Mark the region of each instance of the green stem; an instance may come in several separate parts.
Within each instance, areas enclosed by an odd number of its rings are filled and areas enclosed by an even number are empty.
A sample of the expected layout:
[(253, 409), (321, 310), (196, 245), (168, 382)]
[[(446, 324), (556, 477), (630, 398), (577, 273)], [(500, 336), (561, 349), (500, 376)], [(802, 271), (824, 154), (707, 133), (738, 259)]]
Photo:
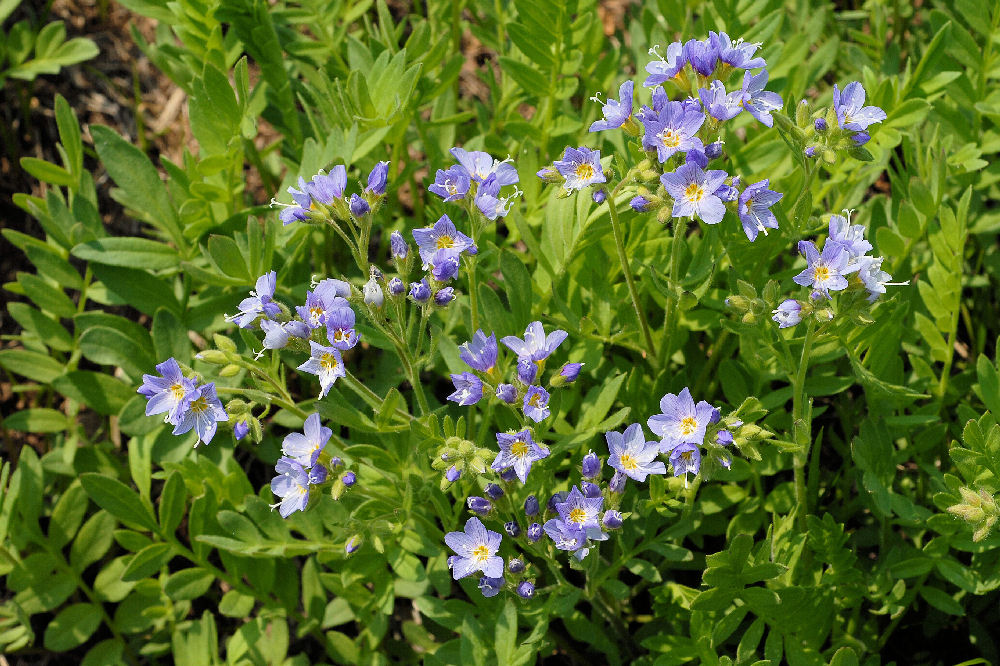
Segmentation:
[(815, 323), (811, 318), (808, 323), (798, 369), (792, 381), (793, 391), (793, 441), (798, 445), (794, 457), (794, 486), (797, 509), (797, 519), (800, 529), (806, 529), (806, 517), (809, 512), (806, 471), (811, 443), (811, 405), (805, 390), (805, 383), (814, 335)]
[(641, 306), (632, 273), (625, 250), (622, 231), (616, 207), (614, 192), (607, 200), (612, 228), (619, 260), (625, 276), (628, 289), (644, 338), (646, 346), (646, 356), (655, 367), (657, 362), (655, 347), (644, 311)]
[[(357, 379), (350, 371), (346, 371), (344, 379), (348, 386), (372, 407), (376, 409), (380, 409), (385, 400)], [(414, 419), (414, 417), (402, 409), (396, 408), (395, 415), (403, 417), (405, 423)]]
[[(675, 295), (671, 293), (667, 298), (664, 314), (663, 331), (663, 338), (659, 357), (661, 366), (668, 364), (672, 350), (676, 328), (676, 314), (674, 310), (677, 299)], [(669, 264), (669, 277), (668, 288), (673, 290), (679, 281), (680, 262), (679, 257), (688, 222), (687, 218), (681, 217), (674, 221), (674, 234), (671, 245)]]
[(469, 301), (471, 313), (471, 327), (469, 331), (470, 336), (474, 335), (474, 332), (479, 329), (478, 292), (477, 256), (469, 256), (466, 258), (469, 274)]

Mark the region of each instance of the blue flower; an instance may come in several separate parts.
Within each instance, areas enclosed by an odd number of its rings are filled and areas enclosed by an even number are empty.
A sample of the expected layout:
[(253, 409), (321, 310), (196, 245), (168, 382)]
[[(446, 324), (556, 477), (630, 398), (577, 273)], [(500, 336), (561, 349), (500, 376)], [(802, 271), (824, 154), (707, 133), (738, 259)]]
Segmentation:
[(431, 293), (429, 284), (425, 278), (418, 282), (411, 283), (410, 288), (409, 295), (416, 303), (424, 303), (431, 297)]
[(344, 165), (337, 165), (332, 168), (329, 174), (324, 174), (322, 170), (307, 183), (304, 188), (306, 193), (310, 195), (313, 200), (326, 205), (332, 204), (334, 200), (342, 198), (346, 184), (346, 170)]
[(392, 258), (402, 260), (407, 258), (409, 251), (409, 247), (402, 235), (397, 229), (390, 234), (390, 247)]
[(505, 198), (499, 195), (501, 184), (496, 174), (492, 174), (477, 188), (474, 203), (487, 219), (494, 220), (509, 213), (512, 206), (511, 200), (520, 195), (520, 191), (515, 188), (515, 192)]
[(496, 364), (498, 353), (497, 339), (493, 332), (488, 338), (482, 330), (476, 330), (472, 340), (460, 345), (460, 358), (473, 370), (488, 373), (492, 371)]
[(325, 279), (316, 285), (314, 291), (307, 291), (305, 305), (296, 307), (297, 314), (309, 328), (314, 329), (324, 324), (327, 311), (342, 307), (350, 307), (347, 299), (351, 294), (350, 285), (345, 281), (333, 279)]
[(313, 467), (326, 444), (332, 435), (332, 430), (321, 425), (320, 415), (314, 412), (304, 421), (304, 433), (289, 433), (282, 442), (282, 453), (307, 468)]
[(599, 515), (603, 504), (603, 498), (586, 498), (578, 488), (574, 486), (563, 502), (556, 502), (555, 507), (561, 519), (582, 529), (586, 529), (591, 527), (600, 528), (600, 523)]
[(185, 378), (177, 361), (172, 357), (156, 366), (157, 371), (162, 377), (147, 374), (143, 374), (143, 382), (137, 392), (145, 396), (148, 400), (145, 412), (147, 416), (156, 414), (167, 413), (163, 421), (176, 425), (187, 410), (192, 400), (199, 397), (195, 380)]
[(467, 195), (471, 182), (470, 176), (467, 170), (459, 165), (454, 165), (446, 170), (437, 170), (434, 183), (428, 187), (429, 191), (440, 196), (447, 202), (461, 200)]
[(458, 556), (449, 559), (449, 566), (452, 570), (453, 578), (457, 580), (479, 571), (491, 578), (499, 578), (503, 576), (504, 564), (503, 558), (496, 555), (502, 540), (502, 535), (486, 528), (478, 518), (470, 517), (465, 525), (464, 532), (450, 532), (445, 535), (444, 541)]
[[(881, 269), (883, 261), (883, 257), (873, 257), (863, 256), (858, 259), (858, 275), (866, 289), (870, 292), (868, 300), (871, 302), (875, 301), (879, 295), (886, 292), (885, 286), (888, 284), (896, 284), (898, 283), (891, 283), (892, 276)], [(908, 282), (898, 284), (908, 284)]]
[(311, 357), (297, 368), (300, 371), (318, 376), (321, 386), (319, 398), (325, 397), (337, 379), (346, 375), (346, 371), (339, 350), (333, 347), (326, 347), (319, 344), (314, 341), (310, 341)]
[(520, 181), (517, 172), (513, 165), (505, 161), (494, 160), (489, 154), (481, 151), (466, 151), (462, 148), (454, 147), (450, 152), (475, 182), (484, 183), (492, 175), (496, 175), (499, 186), (516, 184)]
[(696, 71), (703, 76), (710, 77), (714, 72), (718, 59), (718, 51), (709, 41), (692, 39), (685, 43), (684, 48), (685, 55), (688, 61)]
[(537, 423), (542, 421), (550, 416), (550, 411), (548, 406), (549, 398), (549, 394), (542, 388), (538, 386), (530, 386), (527, 390), (523, 400), (523, 411), (526, 417)]
[(459, 255), (450, 249), (441, 249), (434, 253), (430, 260), (431, 272), (432, 277), (436, 282), (443, 283), (449, 282), (457, 276), (460, 265)]
[(612, 493), (621, 494), (624, 492), (628, 478), (626, 475), (619, 471), (616, 471), (612, 477), (611, 481), (609, 483), (609, 489)]
[(727, 176), (726, 172), (721, 170), (704, 171), (695, 164), (684, 164), (675, 171), (663, 174), (660, 179), (662, 184), (674, 200), (672, 217), (698, 217), (707, 224), (718, 224), (725, 215), (725, 206), (720, 197), (715, 194)]
[(596, 183), (605, 183), (606, 181), (600, 162), (600, 152), (582, 146), (576, 149), (568, 146), (564, 152), (563, 159), (554, 162), (554, 166), (565, 179), (563, 186), (567, 191), (580, 190)]
[(194, 429), (198, 437), (194, 446), (197, 447), (199, 443), (209, 444), (217, 430), (217, 423), (228, 421), (229, 417), (217, 396), (214, 383), (210, 382), (197, 388), (198, 396), (193, 396), (185, 411), (179, 418), (171, 434), (178, 435), (186, 433)]
[(356, 322), (355, 312), (345, 302), (344, 306), (331, 309), (326, 313), (325, 320), (327, 328), (327, 339), (333, 347), (340, 350), (349, 350), (356, 346), (360, 337), (354, 327)]
[(709, 160), (719, 158), (723, 153), (723, 141), (716, 141), (706, 146), (704, 152), (705, 157)]
[(434, 304), (440, 307), (443, 307), (449, 304), (454, 298), (454, 289), (451, 287), (446, 287), (434, 293)]
[(660, 400), (661, 413), (648, 418), (647, 424), (651, 431), (662, 438), (661, 452), (665, 452), (672, 449), (674, 445), (681, 443), (702, 444), (706, 428), (713, 416), (714, 408), (708, 403), (704, 401), (695, 404), (688, 388), (686, 387), (678, 394), (667, 393)]
[(652, 203), (645, 197), (641, 195), (638, 195), (630, 201), (630, 206), (636, 211), (641, 213), (646, 212), (652, 209)]
[(412, 232), (414, 239), (418, 246), (421, 258), (424, 264), (430, 264), (434, 255), (438, 250), (445, 249), (451, 250), (457, 254), (473, 246), (473, 240), (458, 230), (447, 215), (442, 215), (432, 227), (416, 229)]
[(239, 441), (245, 437), (249, 432), (250, 427), (247, 420), (240, 421), (234, 426), (233, 431), (234, 437), (236, 441)]
[(276, 271), (270, 271), (257, 279), (254, 290), (250, 291), (251, 295), (240, 302), (238, 314), (231, 316), (227, 315), (226, 320), (236, 323), (240, 328), (249, 328), (260, 314), (268, 318), (276, 317), (281, 311), (278, 305), (272, 301), (276, 285)]
[(678, 152), (686, 152), (693, 149), (703, 149), (703, 144), (696, 134), (705, 121), (705, 115), (699, 110), (684, 107), (683, 103), (671, 101), (665, 104), (663, 110), (658, 115), (644, 114), (642, 120), (645, 129), (643, 144), (644, 150), (656, 150), (658, 161), (662, 163)]
[(478, 587), (485, 598), (491, 598), (497, 596), (505, 583), (505, 579), (502, 577), (491, 577), (485, 576), (479, 579)]
[(283, 207), (279, 215), (280, 219), (285, 226), (295, 221), (307, 221), (309, 218), (309, 212), (312, 208), (312, 201), (310, 196), (306, 191), (306, 181), (300, 176), (298, 179), (298, 189), (289, 185), (287, 190), (292, 196), (294, 204), (282, 204), (273, 199), (270, 205), (274, 206), (278, 205)]
[(481, 380), (475, 375), (469, 372), (464, 372), (459, 374), (452, 374), (451, 377), (455, 387), (455, 391), (446, 399), (457, 403), (461, 406), (469, 406), (478, 403), (483, 394), (483, 385)]
[(602, 460), (591, 450), (582, 458), (581, 470), (582, 476), (586, 479), (593, 479), (598, 477), (601, 475), (602, 467)]
[(699, 89), (699, 97), (708, 114), (719, 121), (727, 121), (737, 116), (742, 110), (741, 100), (743, 95), (742, 91), (735, 91), (727, 94), (724, 84), (716, 79), (711, 82), (709, 89)]
[(821, 254), (811, 241), (800, 241), (798, 247), (807, 260), (807, 268), (793, 278), (794, 283), (804, 286), (810, 286), (823, 297), (830, 298), (829, 291), (839, 291), (845, 289), (848, 285), (845, 275), (850, 273), (857, 269), (857, 264), (853, 268), (848, 266), (850, 255), (841, 243), (827, 241)]
[(492, 505), (490, 501), (485, 498), (476, 496), (471, 496), (467, 498), (467, 505), (470, 510), (480, 515), (487, 515), (492, 509)]
[(739, 103), (757, 120), (768, 127), (773, 127), (773, 120), (769, 113), (773, 111), (782, 109), (783, 103), (780, 96), (773, 92), (763, 90), (768, 80), (768, 72), (764, 70), (753, 76), (749, 71), (745, 72)]
[(387, 181), (387, 177), (389, 161), (379, 161), (371, 171), (368, 177), (366, 191), (378, 196), (384, 195)]
[(517, 398), (517, 389), (511, 384), (498, 384), (496, 391), (496, 397), (506, 404), (513, 404)]
[(605, 434), (610, 454), (608, 461), (609, 465), (633, 479), (640, 482), (645, 481), (649, 474), (666, 474), (666, 468), (662, 461), (654, 460), (660, 451), (660, 442), (646, 442), (641, 424), (635, 423), (626, 428), (623, 434), (615, 432), (609, 432)]
[(558, 329), (546, 336), (542, 325), (540, 321), (534, 321), (526, 328), (523, 340), (514, 336), (506, 336), (500, 340), (520, 358), (526, 358), (536, 361), (545, 360), (569, 335), (564, 331)]
[(529, 581), (521, 581), (516, 588), (516, 593), (522, 598), (528, 600), (533, 599), (535, 592), (535, 587), (533, 583)]
[(864, 105), (866, 95), (861, 82), (850, 82), (841, 93), (835, 83), (833, 91), (833, 106), (837, 116), (839, 127), (848, 130), (865, 130), (870, 124), (882, 122), (887, 117), (885, 111), (878, 107)]
[[(618, 510), (606, 510), (602, 518), (602, 527), (609, 529), (617, 529), (621, 527), (623, 523), (623, 516)], [(665, 466), (664, 468), (664, 474), (665, 472)]]
[(591, 98), (602, 104), (602, 111), (604, 119), (593, 122), (589, 129), (590, 132), (619, 128), (631, 117), (632, 111), (634, 82), (628, 79), (619, 87), (619, 100), (609, 99), (602, 103), (599, 98)]
[(517, 377), (523, 384), (528, 385), (532, 384), (537, 376), (538, 368), (537, 364), (529, 358), (519, 358), (517, 362)]
[(872, 245), (864, 237), (865, 230), (863, 225), (851, 225), (849, 218), (839, 215), (831, 215), (829, 226), (829, 234), (826, 245), (833, 243), (841, 245), (852, 259), (860, 257), (872, 250)]
[(767, 235), (767, 228), (778, 229), (778, 222), (774, 214), (769, 208), (782, 199), (783, 194), (772, 191), (768, 188), (770, 179), (766, 179), (748, 186), (739, 197), (738, 213), (745, 232), (750, 241), (754, 241), (761, 230)]
[(765, 66), (765, 59), (759, 56), (753, 57), (754, 53), (761, 47), (761, 43), (754, 43), (746, 42), (741, 38), (734, 43), (725, 32), (716, 33), (709, 31), (709, 40), (718, 54), (718, 59), (736, 69), (753, 69)]
[(686, 475), (690, 473), (697, 475), (700, 469), (701, 459), (701, 453), (699, 447), (691, 443), (679, 443), (670, 448), (670, 462), (673, 468), (674, 476), (685, 475), (685, 483), (687, 482)]
[(785, 328), (797, 325), (801, 320), (801, 313), (802, 305), (796, 299), (785, 299), (776, 309), (772, 311), (772, 319), (777, 322), (780, 328)]
[[(582, 550), (586, 551), (587, 534), (578, 524), (554, 518), (549, 520), (542, 527), (557, 549), (576, 553)], [(586, 556), (585, 551), (579, 560)]]
[[(547, 457), (550, 453), (549, 449), (534, 442), (529, 428), (515, 433), (497, 433), (496, 436), (500, 451), (490, 468), (498, 472), (512, 467), (522, 484), (526, 483), (526, 479), (534, 462)], [(535, 499), (535, 508), (537, 513), (537, 499)], [(526, 501), (526, 511), (529, 506)]]
[(289, 333), (285, 324), (266, 319), (261, 321), (261, 330), (265, 333), (265, 337), (263, 341), (263, 349), (281, 349), (288, 345)]
[[(649, 62), (645, 67), (649, 75), (644, 82), (644, 87), (653, 87), (672, 79), (681, 73), (688, 60), (683, 44), (679, 42), (673, 42), (667, 46), (665, 58)], [(651, 49), (651, 54), (656, 52)]]
[(282, 498), (280, 502), (273, 504), (271, 508), (278, 508), (280, 514), (284, 519), (296, 511), (303, 511), (308, 504), (310, 483), (309, 473), (299, 462), (287, 457), (282, 457), (276, 462), (275, 469), (278, 475), (271, 482), (271, 491), (276, 496)]

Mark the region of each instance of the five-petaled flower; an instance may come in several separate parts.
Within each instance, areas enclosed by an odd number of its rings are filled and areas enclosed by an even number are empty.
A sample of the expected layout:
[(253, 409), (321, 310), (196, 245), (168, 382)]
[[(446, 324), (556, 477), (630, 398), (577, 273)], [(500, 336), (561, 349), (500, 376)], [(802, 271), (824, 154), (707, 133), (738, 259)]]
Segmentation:
[(559, 173), (565, 178), (563, 186), (567, 191), (580, 190), (594, 184), (605, 183), (606, 181), (600, 162), (600, 152), (582, 146), (578, 148), (567, 147), (564, 152), (563, 159), (555, 161), (554, 165)]
[(667, 393), (660, 400), (661, 413), (648, 418), (647, 424), (651, 431), (662, 438), (661, 452), (668, 452), (676, 445), (682, 443), (701, 444), (704, 439), (706, 428), (713, 416), (715, 410), (707, 401), (700, 401), (696, 405), (687, 386), (678, 394)]
[(613, 431), (605, 434), (610, 454), (608, 461), (609, 465), (637, 481), (645, 481), (649, 474), (666, 474), (666, 468), (664, 463), (655, 459), (660, 450), (660, 442), (647, 442), (641, 424), (635, 423), (627, 427), (623, 434)]
[(526, 429), (513, 433), (497, 433), (496, 436), (500, 451), (490, 468), (496, 471), (501, 471), (512, 467), (521, 484), (525, 483), (533, 463), (544, 458), (549, 455), (549, 449), (534, 442), (532, 438), (530, 429)]
[(304, 372), (317, 375), (321, 385), (320, 398), (325, 397), (337, 378), (346, 376), (346, 369), (343, 364), (342, 358), (339, 350), (333, 347), (327, 347), (319, 344), (314, 341), (310, 341), (311, 357), (296, 369)]
[(704, 171), (694, 163), (686, 163), (673, 172), (663, 174), (660, 179), (667, 192), (674, 198), (672, 217), (698, 217), (707, 224), (718, 224), (725, 215), (725, 206), (720, 197), (715, 194), (727, 176), (727, 172), (720, 170), (712, 170)]
[(465, 525), (464, 532), (455, 531), (445, 534), (445, 542), (457, 555), (449, 558), (448, 564), (456, 581), (480, 570), (486, 577), (501, 578), (504, 570), (504, 559), (496, 555), (502, 540), (502, 535), (486, 528), (478, 517), (470, 517)]

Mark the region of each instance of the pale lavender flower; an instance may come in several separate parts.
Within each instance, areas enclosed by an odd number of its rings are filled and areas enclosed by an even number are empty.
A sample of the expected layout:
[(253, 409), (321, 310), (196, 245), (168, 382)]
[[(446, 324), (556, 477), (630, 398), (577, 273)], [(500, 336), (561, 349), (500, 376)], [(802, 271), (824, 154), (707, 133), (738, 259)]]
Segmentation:
[(540, 321), (534, 321), (526, 328), (523, 340), (514, 336), (507, 336), (500, 340), (520, 358), (526, 358), (536, 361), (544, 360), (569, 336), (565, 331), (557, 329), (547, 336)]
[(833, 106), (837, 116), (839, 126), (844, 129), (857, 131), (866, 129), (870, 124), (882, 122), (887, 117), (885, 111), (878, 107), (872, 106), (864, 106), (866, 94), (861, 82), (850, 82), (841, 93), (835, 83), (833, 91)]
[(145, 396), (148, 400), (145, 412), (146, 416), (165, 413), (164, 422), (176, 425), (187, 410), (192, 400), (199, 396), (194, 379), (185, 378), (177, 361), (172, 357), (155, 366), (161, 377), (147, 374), (143, 374), (143, 382), (137, 392)]
[(301, 372), (317, 375), (321, 384), (320, 399), (326, 396), (330, 389), (339, 377), (345, 377), (346, 371), (339, 350), (333, 347), (326, 347), (319, 344), (314, 341), (310, 341), (311, 357), (297, 368)]
[(703, 400), (695, 404), (688, 388), (686, 387), (678, 394), (667, 393), (660, 400), (661, 413), (648, 418), (647, 424), (651, 431), (662, 438), (661, 452), (667, 452), (680, 443), (702, 444), (706, 430), (715, 409), (708, 403)]
[(545, 389), (538, 386), (530, 386), (527, 390), (523, 402), (523, 411), (526, 417), (537, 423), (542, 421), (550, 416), (550, 411), (548, 406), (549, 398), (549, 394)]
[(498, 348), (496, 336), (492, 332), (488, 338), (482, 330), (477, 330), (473, 336), (473, 339), (460, 346), (460, 357), (471, 369), (486, 373), (490, 373), (495, 366), (498, 355)]
[(512, 468), (521, 482), (525, 483), (533, 463), (548, 456), (550, 452), (548, 448), (535, 443), (532, 438), (530, 428), (514, 433), (497, 433), (496, 436), (500, 451), (490, 468), (496, 471)]
[(661, 182), (667, 191), (674, 199), (672, 217), (698, 217), (708, 224), (718, 224), (725, 215), (725, 206), (720, 198), (714, 194), (727, 176), (726, 172), (721, 170), (704, 171), (695, 164), (684, 164), (674, 172), (666, 173), (661, 176)]
[(217, 423), (228, 421), (229, 417), (216, 394), (215, 384), (211, 382), (197, 388), (198, 396), (193, 396), (186, 410), (179, 418), (171, 434), (177, 435), (184, 434), (194, 429), (198, 437), (194, 447), (201, 443), (209, 444), (217, 431)]
[(320, 415), (314, 412), (305, 420), (302, 433), (295, 432), (286, 435), (282, 443), (282, 453), (305, 467), (310, 468), (314, 466), (320, 454), (332, 435), (332, 430), (321, 425)]
[(250, 292), (251, 295), (240, 302), (238, 314), (231, 316), (226, 315), (226, 320), (233, 322), (241, 328), (249, 328), (259, 315), (269, 318), (277, 316), (281, 311), (278, 305), (272, 301), (276, 285), (276, 271), (270, 271), (257, 279), (255, 289)]
[(605, 434), (610, 453), (608, 461), (610, 466), (637, 481), (644, 482), (649, 474), (666, 474), (666, 468), (662, 461), (655, 460), (660, 450), (660, 442), (646, 442), (641, 424), (635, 423), (627, 427), (623, 434), (611, 431)]
[(502, 577), (504, 568), (504, 559), (496, 555), (502, 540), (502, 535), (486, 528), (478, 518), (472, 517), (467, 521), (463, 532), (456, 531), (445, 534), (445, 542), (458, 556), (449, 559), (449, 566), (452, 570), (453, 578), (457, 580), (479, 571), (492, 578)]
[(769, 178), (765, 180), (749, 185), (739, 197), (738, 212), (744, 230), (749, 240), (754, 242), (759, 232), (763, 231), (766, 236), (768, 228), (778, 229), (778, 222), (774, 214), (769, 208), (782, 199), (783, 194), (769, 190)]
[(446, 398), (449, 400), (457, 403), (461, 406), (468, 406), (476, 404), (482, 398), (483, 390), (483, 385), (481, 380), (475, 375), (469, 372), (450, 375), (455, 387), (455, 391)]
[(602, 104), (603, 119), (593, 122), (589, 129), (590, 132), (619, 128), (631, 117), (632, 111), (634, 84), (632, 80), (627, 80), (620, 85), (618, 101), (610, 98), (604, 103), (598, 97), (591, 98)]

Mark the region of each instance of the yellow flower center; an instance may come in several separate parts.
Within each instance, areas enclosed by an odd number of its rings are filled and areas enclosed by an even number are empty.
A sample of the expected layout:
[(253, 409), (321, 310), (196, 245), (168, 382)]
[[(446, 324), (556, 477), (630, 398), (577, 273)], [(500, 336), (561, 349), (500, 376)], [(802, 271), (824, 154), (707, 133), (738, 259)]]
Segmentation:
[(681, 458), (685, 460), (686, 461), (690, 462), (692, 458), (692, 452), (690, 451), (683, 451), (681, 454)]
[(200, 397), (191, 403), (190, 408), (193, 412), (197, 413), (201, 413), (207, 410), (209, 406), (205, 397)]
[(175, 400), (180, 400), (184, 398), (185, 392), (184, 387), (178, 383), (173, 385), (169, 389), (172, 395)]
[(337, 329), (334, 334), (334, 339), (337, 341), (344, 341), (347, 337), (347, 335), (343, 329)]
[(594, 168), (588, 163), (583, 163), (576, 166), (575, 173), (578, 178), (585, 180), (589, 180), (594, 177), (595, 173)]
[(680, 142), (680, 135), (676, 133), (671, 129), (668, 128), (661, 131), (658, 135), (659, 138), (665, 147), (670, 148), (675, 148), (679, 146)]
[(319, 323), (324, 311), (322, 307), (315, 306), (309, 309), (310, 316), (312, 323), (317, 324)]
[(444, 185), (447, 192), (451, 195), (456, 194), (458, 190), (456, 185), (452, 181), (448, 180)]
[(539, 407), (541, 400), (541, 395), (535, 392), (528, 400), (528, 404), (535, 407)]
[(320, 358), (320, 364), (323, 369), (331, 371), (336, 369), (338, 365), (338, 362), (334, 354), (328, 352), (323, 354)]
[(621, 467), (625, 470), (634, 470), (638, 468), (638, 464), (635, 458), (631, 455), (626, 453), (621, 455), (620, 460)]
[(705, 191), (703, 187), (696, 183), (691, 183), (686, 188), (684, 192), (686, 198), (692, 202), (699, 202), (705, 195)]
[(694, 433), (697, 428), (697, 422), (695, 418), (690, 416), (686, 417), (681, 421), (680, 428), (681, 433), (686, 436)]
[(814, 282), (822, 282), (827, 280), (830, 276), (830, 271), (828, 267), (824, 266), (817, 266), (814, 270)]
[(569, 516), (569, 521), (575, 523), (582, 523), (586, 520), (587, 516), (585, 510), (581, 508), (575, 508), (570, 511)]
[(489, 559), (490, 555), (488, 547), (483, 543), (475, 548), (472, 552), (471, 558), (478, 562), (483, 562)]
[(436, 245), (435, 244), (436, 249), (448, 249), (454, 247), (454, 241), (451, 237), (446, 235), (443, 235), (437, 238)]
[(520, 458), (526, 456), (529, 452), (529, 447), (526, 441), (518, 439), (512, 443), (511, 448), (511, 454), (515, 456)]

